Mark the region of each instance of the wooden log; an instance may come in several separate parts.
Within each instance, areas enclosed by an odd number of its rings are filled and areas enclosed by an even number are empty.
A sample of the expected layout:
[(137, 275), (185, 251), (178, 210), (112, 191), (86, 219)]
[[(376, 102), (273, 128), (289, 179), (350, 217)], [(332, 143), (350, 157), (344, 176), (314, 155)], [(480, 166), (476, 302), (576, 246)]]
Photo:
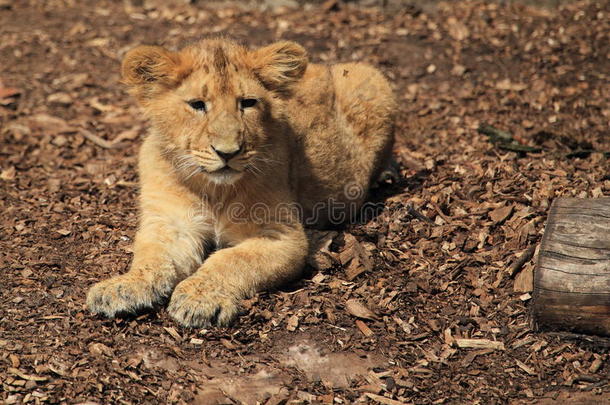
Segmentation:
[(588, 199), (566, 198), (558, 198), (552, 204), (540, 249), (534, 279), (533, 313), (538, 326), (544, 329), (556, 329), (574, 332), (610, 336), (610, 198)]

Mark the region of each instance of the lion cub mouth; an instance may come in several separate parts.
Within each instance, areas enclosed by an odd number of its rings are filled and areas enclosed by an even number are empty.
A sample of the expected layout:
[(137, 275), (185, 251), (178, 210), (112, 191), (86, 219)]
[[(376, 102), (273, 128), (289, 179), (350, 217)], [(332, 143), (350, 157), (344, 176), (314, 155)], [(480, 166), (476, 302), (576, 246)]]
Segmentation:
[(234, 169), (227, 165), (213, 171), (207, 172), (207, 176), (216, 184), (230, 184), (238, 180), (243, 174), (243, 173), (235, 169)]

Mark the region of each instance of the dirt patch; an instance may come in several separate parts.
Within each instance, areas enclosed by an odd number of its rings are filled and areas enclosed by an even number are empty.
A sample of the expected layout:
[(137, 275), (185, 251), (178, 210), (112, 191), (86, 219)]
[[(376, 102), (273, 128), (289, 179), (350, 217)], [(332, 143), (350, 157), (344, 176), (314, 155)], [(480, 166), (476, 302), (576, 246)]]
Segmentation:
[(286, 375), (282, 375), (279, 371), (271, 372), (264, 370), (260, 370), (256, 374), (238, 377), (234, 377), (214, 378), (204, 383), (204, 388), (198, 391), (193, 403), (200, 404), (217, 404), (237, 402), (250, 405), (251, 404), (263, 403), (272, 398), (276, 398), (280, 396), (287, 398), (289, 393), (287, 386), (290, 380)]
[(375, 367), (386, 366), (387, 362), (378, 358), (374, 359), (372, 354), (368, 354), (364, 352), (360, 355), (353, 353), (330, 353), (324, 354), (316, 345), (309, 341), (305, 340), (288, 348), (287, 353), (279, 356), (279, 362), (285, 366), (294, 367), (305, 374), (310, 383), (315, 383), (320, 382), (329, 389), (338, 388), (347, 388), (356, 380), (365, 376)]

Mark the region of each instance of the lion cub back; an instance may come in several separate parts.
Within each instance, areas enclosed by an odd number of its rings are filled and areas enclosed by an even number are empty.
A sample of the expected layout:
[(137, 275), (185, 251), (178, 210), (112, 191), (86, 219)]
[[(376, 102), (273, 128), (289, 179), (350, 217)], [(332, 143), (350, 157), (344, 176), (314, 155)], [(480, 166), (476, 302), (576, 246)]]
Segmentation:
[(306, 225), (317, 226), (343, 222), (356, 215), (367, 196), (370, 185), (388, 164), (394, 139), (393, 126), (395, 103), (389, 83), (377, 69), (361, 63), (347, 63), (328, 66), (310, 64), (295, 90), (294, 95), (288, 105), (288, 110), (299, 141), (298, 145), (295, 181), (299, 203), (304, 207)]

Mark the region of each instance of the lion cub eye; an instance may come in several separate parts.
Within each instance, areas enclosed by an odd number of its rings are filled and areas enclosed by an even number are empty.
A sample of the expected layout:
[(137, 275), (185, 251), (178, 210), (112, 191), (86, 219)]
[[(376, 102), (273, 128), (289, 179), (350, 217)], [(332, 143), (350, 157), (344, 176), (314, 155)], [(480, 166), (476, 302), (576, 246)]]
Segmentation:
[(200, 100), (191, 100), (187, 102), (190, 106), (192, 108), (195, 110), (205, 112), (206, 110), (206, 104), (204, 101)]
[(240, 99), (239, 102), (239, 108), (242, 109), (250, 108), (256, 105), (258, 101), (257, 99), (251, 98), (247, 98), (243, 99)]

